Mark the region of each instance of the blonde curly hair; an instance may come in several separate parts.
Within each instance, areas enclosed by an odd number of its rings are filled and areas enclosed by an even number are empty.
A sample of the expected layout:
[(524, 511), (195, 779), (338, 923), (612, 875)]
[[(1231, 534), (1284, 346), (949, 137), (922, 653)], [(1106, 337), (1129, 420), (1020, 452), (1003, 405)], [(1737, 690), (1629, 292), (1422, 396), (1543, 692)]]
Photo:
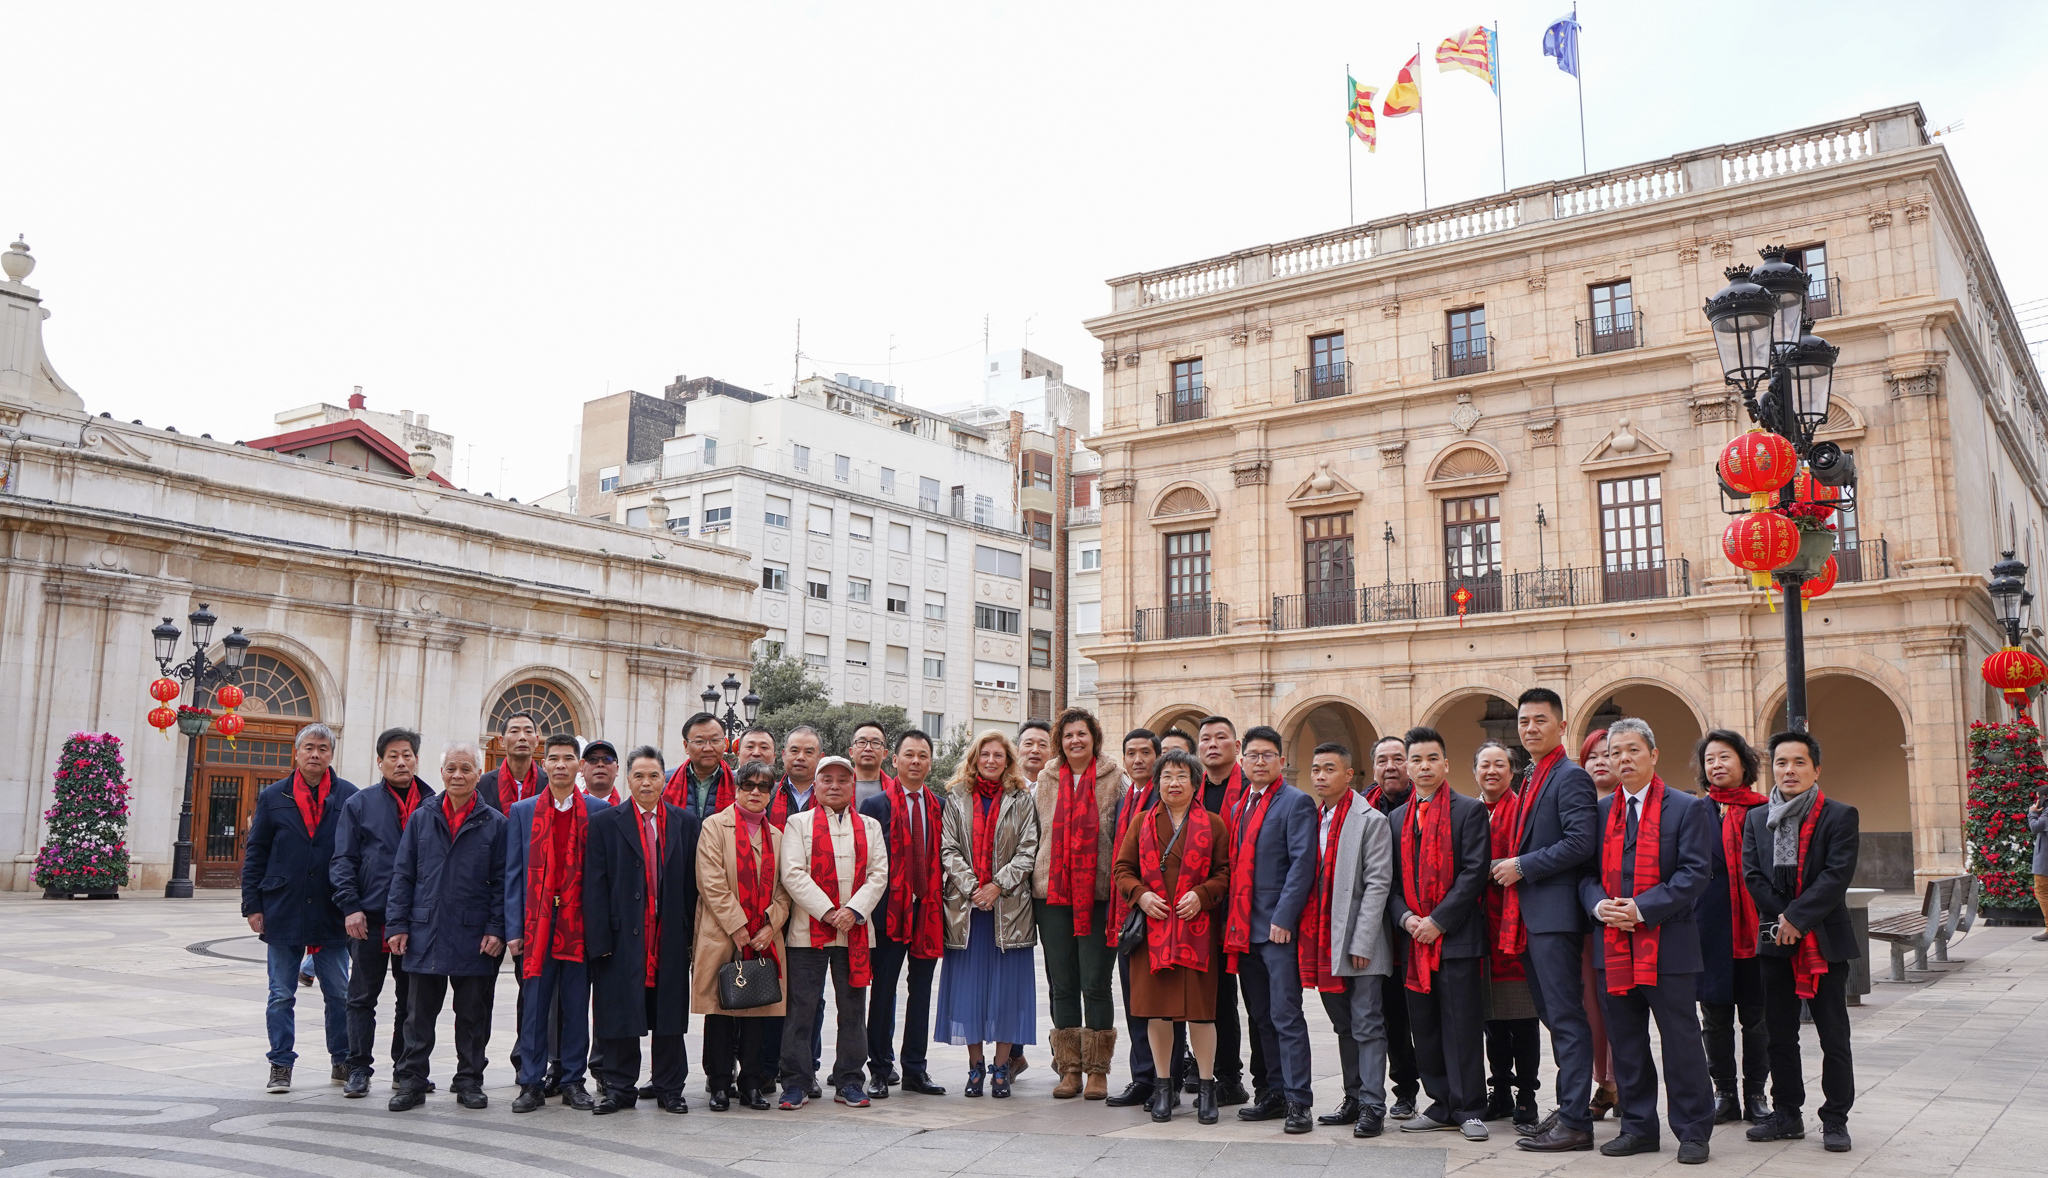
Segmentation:
[(977, 764), (979, 754), (985, 745), (993, 741), (1000, 744), (1004, 751), (1006, 762), (1002, 777), (1005, 792), (1021, 792), (1026, 788), (1021, 769), (1021, 759), (1015, 745), (1008, 736), (998, 730), (988, 730), (976, 737), (964, 752), (947, 786), (948, 790), (971, 794), (979, 774)]

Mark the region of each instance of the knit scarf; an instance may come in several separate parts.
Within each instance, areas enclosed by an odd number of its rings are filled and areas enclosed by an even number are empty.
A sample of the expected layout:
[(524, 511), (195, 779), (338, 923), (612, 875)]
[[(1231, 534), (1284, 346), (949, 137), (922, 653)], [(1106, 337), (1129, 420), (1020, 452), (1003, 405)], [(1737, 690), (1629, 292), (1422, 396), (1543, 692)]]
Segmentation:
[(539, 793), (543, 787), (543, 782), (538, 772), (538, 761), (530, 759), (526, 773), (523, 778), (515, 780), (510, 776), (509, 761), (502, 761), (494, 773), (498, 783), (496, 789), (500, 803), (499, 808), (501, 812), (508, 812), (513, 804)]
[(1346, 796), (1335, 804), (1336, 809), (1319, 850), (1317, 872), (1300, 921), (1300, 946), (1298, 956), (1298, 970), (1302, 986), (1326, 993), (1343, 993), (1346, 978), (1333, 976), (1331, 942), (1336, 866), (1343, 828), (1351, 808), (1351, 795)]
[(633, 820), (642, 850), (644, 872), (652, 883), (647, 887), (644, 913), (645, 985), (650, 988), (656, 986), (661, 949), (659, 896), (663, 882), (660, 870), (661, 856), (666, 845), (666, 804), (658, 801), (654, 810), (655, 832), (650, 842), (644, 813), (635, 805), (633, 811)]
[(1778, 788), (1773, 787), (1768, 802), (1767, 828), (1773, 835), (1773, 867), (1797, 865), (1803, 857), (1800, 850), (1802, 834), (1801, 827), (1810, 811), (1817, 808), (1818, 786), (1787, 799)]
[[(1771, 796), (1771, 819), (1776, 820), (1797, 808), (1801, 798), (1810, 799), (1797, 829), (1795, 866), (1796, 876), (1795, 897), (1803, 892), (1806, 882), (1804, 869), (1814, 830), (1825, 801), (1817, 784), (1787, 803), (1774, 786)], [(1793, 961), (1795, 992), (1800, 999), (1811, 999), (1817, 996), (1820, 981), (1830, 970), (1819, 948), (1817, 930), (1805, 930)]]
[[(1251, 941), (1250, 913), (1255, 876), (1255, 851), (1264, 819), (1274, 797), (1284, 786), (1284, 782), (1275, 780), (1254, 799), (1241, 801), (1238, 808), (1243, 811), (1234, 826), (1226, 829), (1232, 845), (1228, 910), (1224, 937), (1228, 971), (1237, 974), (1240, 956), (1250, 951)], [(1237, 774), (1234, 769), (1232, 785), (1237, 785)]]
[[(1610, 898), (1636, 897), (1661, 883), (1661, 809), (1666, 786), (1655, 774), (1641, 796), (1633, 878), (1624, 877), (1625, 859), (1627, 796), (1619, 789), (1612, 797), (1601, 849), (1602, 886)], [(1607, 989), (1609, 994), (1624, 994), (1636, 986), (1655, 986), (1658, 982), (1658, 963), (1661, 933), (1657, 927), (1639, 924), (1634, 930), (1625, 932), (1610, 925), (1603, 928), (1602, 933)]]
[(331, 768), (324, 771), (317, 789), (308, 785), (301, 773), (295, 769), (293, 775), (292, 797), (304, 824), (309, 841), (317, 837), (317, 830), (324, 818), (325, 808), (333, 787), (333, 775)]
[[(1124, 800), (1117, 814), (1115, 839), (1112, 846), (1120, 849), (1134, 816), (1144, 813), (1149, 808), (1156, 793), (1154, 784), (1148, 781), (1141, 786), (1134, 783), (1126, 792)], [(1123, 923), (1128, 918), (1129, 905), (1116, 887), (1112, 886), (1109, 895), (1105, 941), (1108, 947), (1116, 948)]]
[[(1451, 789), (1443, 785), (1426, 801), (1417, 792), (1408, 803), (1402, 847), (1406, 859), (1402, 872), (1403, 899), (1409, 910), (1419, 917), (1428, 917), (1449, 891), (1456, 873), (1451, 826)], [(1412, 942), (1408, 954), (1404, 988), (1421, 993), (1432, 992), (1432, 975), (1441, 967), (1442, 937), (1428, 944)]]
[(1096, 795), (1096, 764), (1092, 756), (1085, 773), (1077, 777), (1066, 760), (1060, 762), (1047, 889), (1047, 904), (1070, 906), (1074, 935), (1087, 937), (1092, 931), (1092, 912), (1099, 855), (1100, 816)]
[(994, 846), (1003, 784), (1001, 780), (991, 780), (977, 776), (974, 789), (975, 807), (971, 841), (971, 864), (978, 886), (992, 883), (995, 877)]
[[(1226, 835), (1235, 846), (1235, 823), (1237, 818), (1238, 804), (1246, 791), (1241, 765), (1233, 762), (1226, 784), (1222, 804), (1222, 812), (1226, 825)], [(1207, 787), (1206, 771), (1204, 777), (1196, 783), (1197, 797)]]
[[(937, 960), (943, 956), (944, 942), (940, 897), (941, 893), (940, 846), (940, 804), (929, 787), (918, 790), (915, 800), (899, 783), (884, 776), (884, 794), (890, 805), (888, 844), (890, 875), (885, 931), (890, 940), (910, 945), (910, 954), (914, 959)], [(922, 816), (923, 846), (921, 855), (912, 846), (911, 806), (917, 806)]]
[[(769, 911), (773, 901), (776, 874), (775, 833), (766, 821), (750, 822), (743, 813), (736, 813), (734, 827), (737, 896), (746, 919), (745, 929), (750, 939), (767, 926)], [(752, 836), (757, 830), (763, 841), (761, 847), (756, 848)], [(772, 960), (776, 959), (772, 943), (765, 955)], [(744, 952), (750, 957), (754, 952), (750, 949)]]
[[(851, 829), (854, 850), (853, 883), (842, 898), (828, 808), (820, 806), (813, 809), (809, 868), (812, 880), (830, 899), (834, 907), (843, 907), (866, 874), (868, 859), (867, 841), (863, 817), (849, 806), (846, 813)], [(852, 988), (867, 988), (873, 979), (867, 928), (857, 923), (846, 935)], [(824, 948), (839, 935), (838, 930), (813, 916), (809, 928), (811, 948)]]
[(1743, 854), (1744, 828), (1749, 809), (1768, 804), (1768, 799), (1746, 786), (1709, 788), (1708, 797), (1722, 808), (1721, 841), (1727, 871), (1732, 931), (1733, 955), (1736, 959), (1752, 959), (1758, 954), (1756, 932), (1759, 926), (1759, 913), (1744, 881)]
[[(1528, 836), (1528, 823), (1552, 774), (1565, 760), (1564, 748), (1559, 745), (1530, 767), (1517, 806), (1508, 823), (1512, 836), (1504, 845), (1496, 832), (1492, 853), (1496, 858), (1519, 856)], [(1527, 950), (1527, 930), (1522, 918), (1520, 890), (1521, 883), (1506, 888), (1502, 901), (1496, 941), (1501, 952), (1517, 957)], [(1493, 827), (1498, 831), (1500, 818), (1496, 814)]]
[[(694, 799), (691, 794), (691, 764), (686, 760), (671, 777), (665, 787), (663, 797), (666, 802), (683, 809), (691, 809)], [(716, 770), (716, 787), (713, 793), (713, 804), (710, 810), (699, 815), (701, 820), (732, 805), (735, 797), (736, 785), (732, 769), (721, 759)]]
[(1183, 820), (1183, 837), (1177, 850), (1180, 860), (1173, 889), (1169, 890), (1164, 874), (1164, 844), (1158, 831), (1162, 817), (1170, 825), (1171, 815), (1162, 807), (1145, 817), (1138, 836), (1140, 876), (1145, 887), (1162, 898), (1170, 911), (1165, 919), (1147, 919), (1146, 937), (1148, 962), (1154, 974), (1179, 966), (1205, 972), (1209, 966), (1211, 913), (1205, 909), (1185, 920), (1178, 915), (1178, 901), (1172, 890), (1184, 894), (1208, 879), (1214, 851), (1214, 835), (1199, 796), (1193, 798)]
[[(1496, 982), (1526, 980), (1526, 974), (1519, 955), (1506, 947), (1501, 936), (1505, 910), (1516, 890), (1489, 882), (1481, 896), (1481, 903), (1493, 934), (1490, 940), (1489, 959), (1491, 979)], [(1514, 856), (1513, 841), (1517, 834), (1519, 816), (1523, 807), (1523, 799), (1510, 788), (1493, 802), (1482, 801), (1489, 811), (1491, 855), (1495, 860)]]
[[(583, 881), (588, 815), (581, 795), (572, 795), (568, 810), (556, 810), (551, 793), (537, 802), (529, 843), (523, 934), (526, 944), (520, 975), (525, 978), (539, 977), (547, 959), (581, 962), (584, 958)], [(570, 825), (567, 855), (555, 856), (554, 826), (563, 823)]]

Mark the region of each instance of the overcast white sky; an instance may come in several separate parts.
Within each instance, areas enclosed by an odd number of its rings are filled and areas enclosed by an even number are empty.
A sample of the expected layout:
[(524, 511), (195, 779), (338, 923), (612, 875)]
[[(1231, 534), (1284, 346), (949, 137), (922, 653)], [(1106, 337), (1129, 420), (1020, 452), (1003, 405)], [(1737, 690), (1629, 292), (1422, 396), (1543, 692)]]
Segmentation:
[[(679, 372), (786, 390), (801, 317), (805, 372), (847, 370), (896, 383), (925, 407), (975, 396), (985, 314), (996, 350), (1024, 344), (1065, 364), (1071, 382), (1099, 389), (1099, 347), (1079, 322), (1108, 308), (1105, 278), (1342, 226), (1347, 219), (1344, 72), (1383, 88), (1408, 56), (1471, 23), (1500, 24), (1509, 184), (1516, 186), (1579, 171), (1578, 109), (1572, 80), (1539, 54), (1542, 32), (1570, 3), (1244, 3), (812, 4), (50, 4), (0, 0), (8, 127), (0, 147), (0, 230), (35, 247), (52, 362), (95, 411), (233, 440), (272, 432), (271, 413), (364, 388), (372, 408), (426, 411), (458, 440), (457, 482), (529, 500), (560, 486), (582, 401), (628, 387), (656, 393)], [(1581, 6), (1589, 161), (1594, 171), (1920, 100), (1933, 127), (1967, 121), (1948, 142), (2014, 302), (2048, 295), (2042, 232), (2045, 4), (1589, 3)], [(1497, 192), (1501, 181), (1495, 105), (1481, 80), (1425, 65), (1432, 204)], [(1355, 156), (1360, 221), (1420, 206), (1415, 119), (1382, 120), (1380, 153)]]

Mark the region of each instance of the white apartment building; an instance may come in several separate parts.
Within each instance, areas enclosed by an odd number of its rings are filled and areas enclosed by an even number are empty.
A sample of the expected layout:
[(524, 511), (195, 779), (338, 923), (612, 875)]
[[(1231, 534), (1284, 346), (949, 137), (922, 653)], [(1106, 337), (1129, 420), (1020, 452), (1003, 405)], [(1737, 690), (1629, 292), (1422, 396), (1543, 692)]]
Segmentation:
[(949, 416), (999, 433), (1012, 412), (1022, 413), (1026, 427), (1051, 432), (1062, 426), (1083, 437), (1091, 435), (1092, 394), (1087, 390), (1065, 383), (1061, 364), (1022, 348), (985, 355), (983, 363), (983, 393), (978, 404), (942, 410)]
[(622, 523), (670, 530), (751, 554), (760, 589), (750, 606), (770, 648), (799, 654), (820, 673), (833, 701), (895, 705), (934, 736), (961, 724), (1012, 730), (1025, 716), (1028, 539), (1021, 533), (1007, 439), (992, 440), (988, 431), (904, 404), (888, 388), (839, 374), (802, 380), (791, 396), (751, 401), (717, 393), (691, 400), (657, 460), (623, 464), (613, 491)]
[(1066, 648), (1066, 695), (1073, 704), (1099, 712), (1096, 663), (1082, 655), (1081, 648), (1100, 642), (1103, 591), (1101, 509), (1097, 489), (1101, 466), (1100, 455), (1081, 446), (1073, 451), (1068, 485), (1065, 535), (1068, 555)]

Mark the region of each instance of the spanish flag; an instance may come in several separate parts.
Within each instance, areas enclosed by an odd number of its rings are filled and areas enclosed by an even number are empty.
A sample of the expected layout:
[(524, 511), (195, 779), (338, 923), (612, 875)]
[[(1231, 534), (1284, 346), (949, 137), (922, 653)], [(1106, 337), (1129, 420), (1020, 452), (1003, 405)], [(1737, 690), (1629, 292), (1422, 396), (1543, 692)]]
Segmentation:
[(1391, 118), (1404, 116), (1420, 111), (1421, 99), (1415, 75), (1419, 69), (1420, 57), (1418, 52), (1400, 71), (1394, 84), (1387, 92), (1382, 108), (1382, 115)]
[(1376, 90), (1359, 85), (1354, 78), (1346, 77), (1352, 98), (1345, 122), (1352, 132), (1366, 147), (1369, 153), (1376, 151), (1376, 124), (1373, 106)]

